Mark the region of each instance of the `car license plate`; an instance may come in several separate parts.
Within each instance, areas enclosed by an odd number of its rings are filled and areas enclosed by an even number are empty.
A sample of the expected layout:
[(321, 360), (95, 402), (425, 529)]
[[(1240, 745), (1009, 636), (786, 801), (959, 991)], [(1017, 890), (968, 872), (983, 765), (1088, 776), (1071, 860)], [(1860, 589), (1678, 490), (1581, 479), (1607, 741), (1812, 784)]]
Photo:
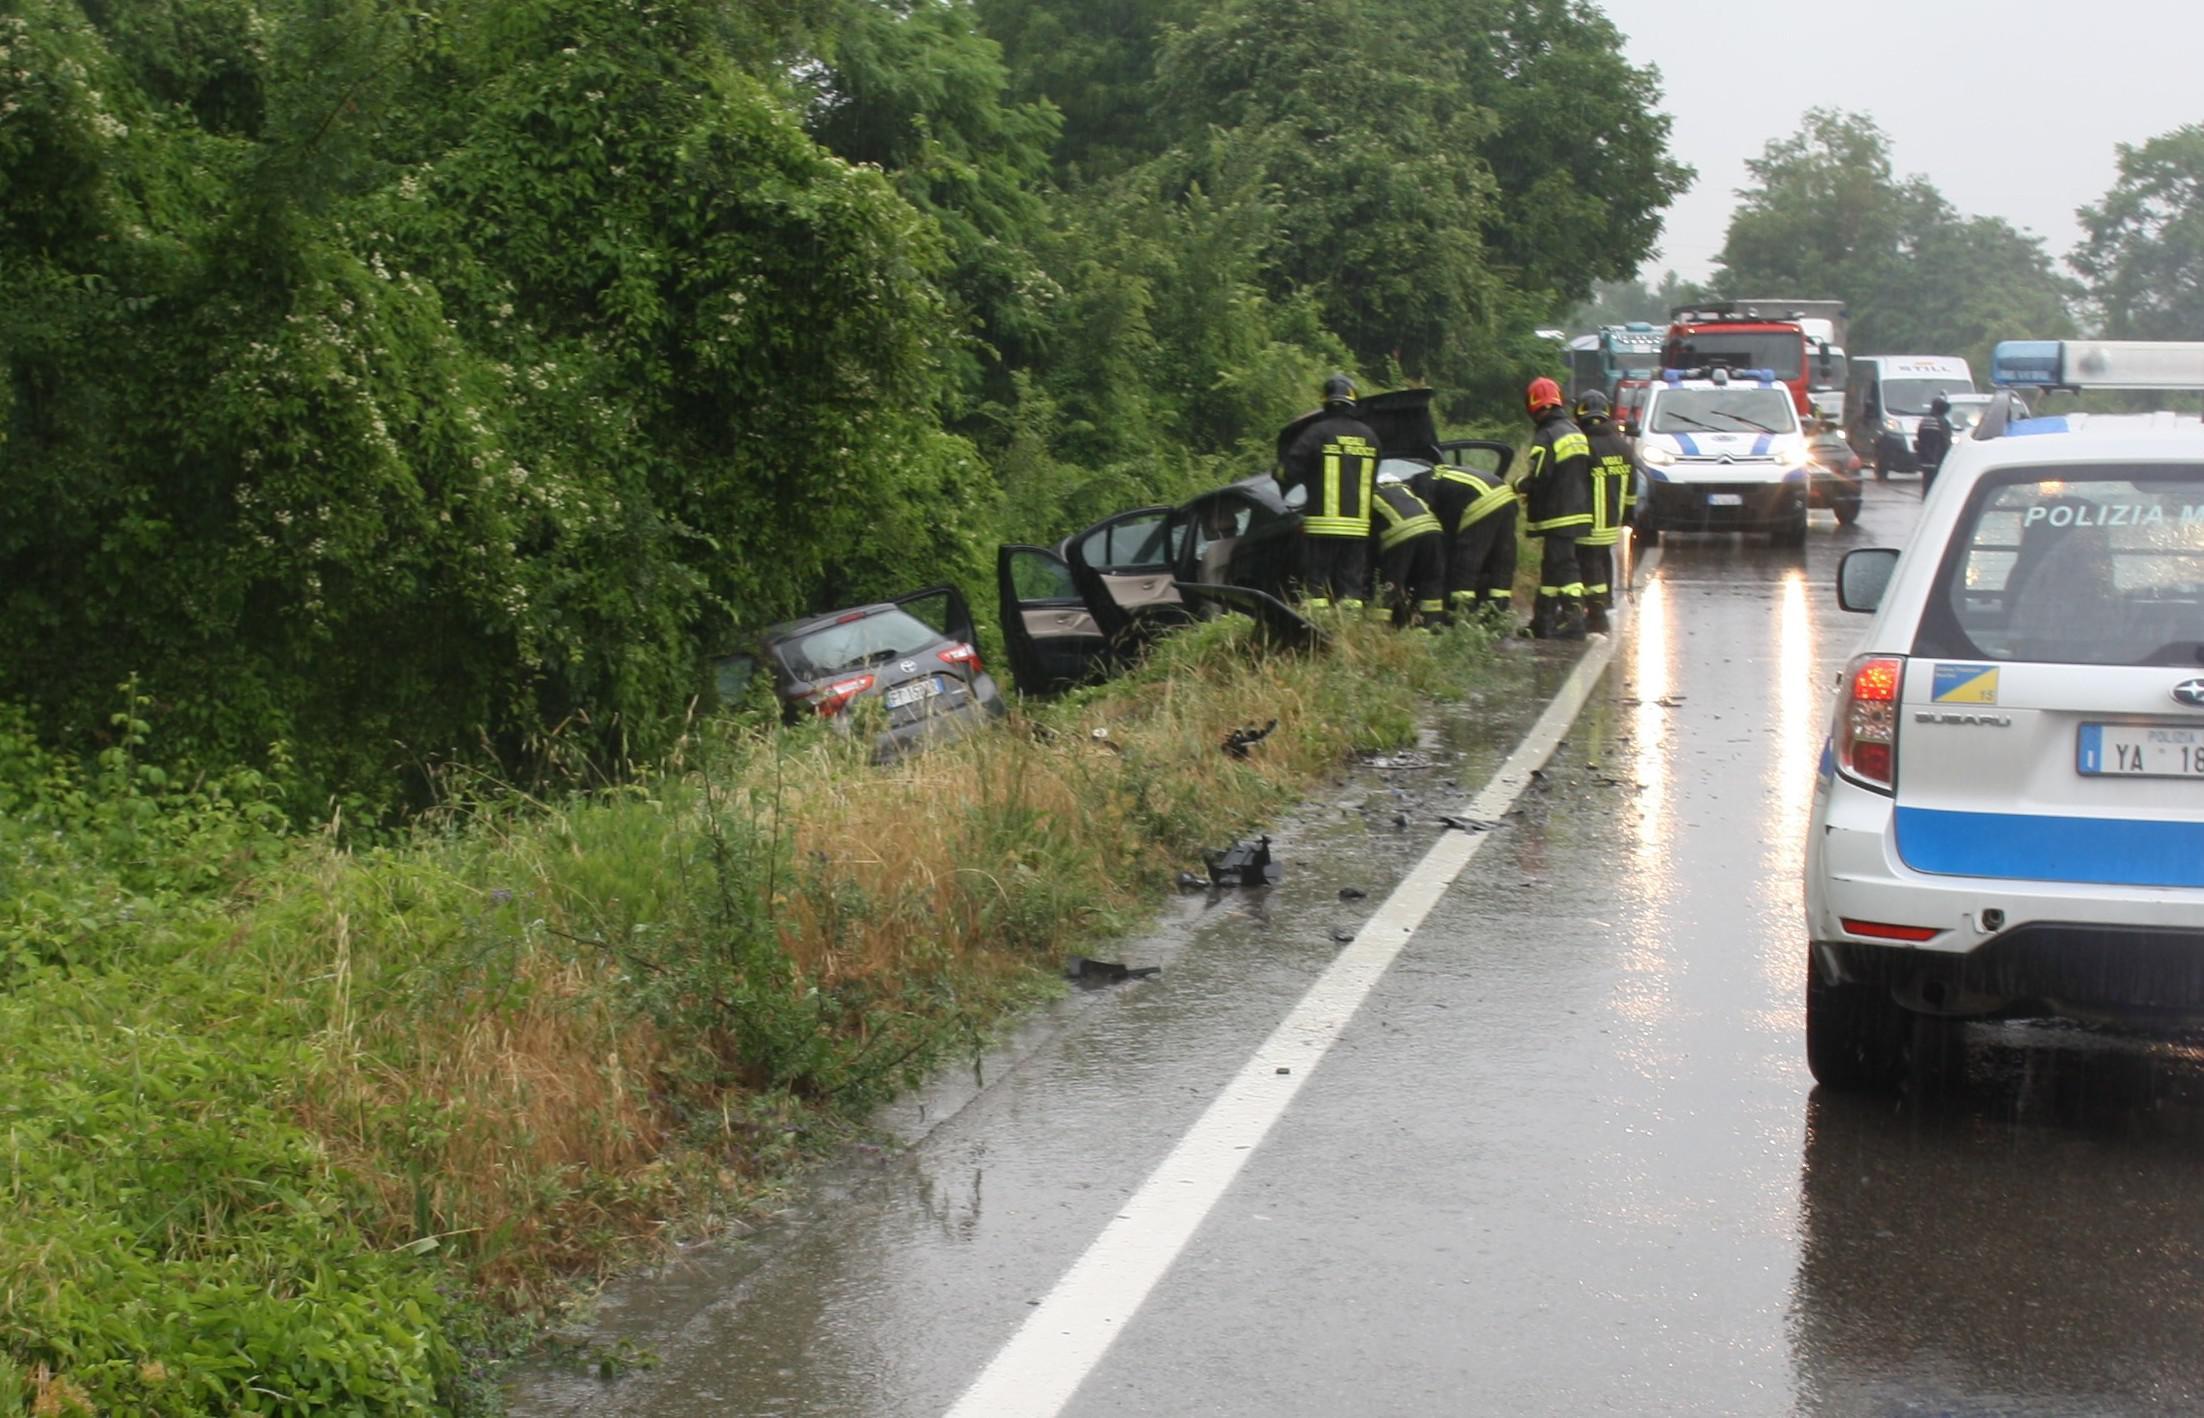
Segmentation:
[(2204, 727), (2087, 723), (2080, 725), (2076, 764), (2081, 775), (2204, 779)]
[(885, 701), (888, 708), (898, 708), (939, 695), (943, 691), (939, 676), (911, 682), (888, 690), (885, 695)]
[(1706, 499), (1708, 506), (1725, 507), (1736, 507), (1742, 505), (1743, 499), (1741, 494), (1731, 493), (1709, 493)]

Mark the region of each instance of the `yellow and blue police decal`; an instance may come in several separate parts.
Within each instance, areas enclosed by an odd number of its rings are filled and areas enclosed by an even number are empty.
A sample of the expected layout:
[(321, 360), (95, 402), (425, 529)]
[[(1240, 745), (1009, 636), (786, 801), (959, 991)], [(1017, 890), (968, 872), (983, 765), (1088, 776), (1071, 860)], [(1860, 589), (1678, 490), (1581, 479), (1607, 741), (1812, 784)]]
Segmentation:
[(1932, 700), (1937, 703), (1994, 704), (1998, 702), (1999, 669), (1995, 666), (1972, 664), (1939, 664), (1935, 667), (1932, 688)]

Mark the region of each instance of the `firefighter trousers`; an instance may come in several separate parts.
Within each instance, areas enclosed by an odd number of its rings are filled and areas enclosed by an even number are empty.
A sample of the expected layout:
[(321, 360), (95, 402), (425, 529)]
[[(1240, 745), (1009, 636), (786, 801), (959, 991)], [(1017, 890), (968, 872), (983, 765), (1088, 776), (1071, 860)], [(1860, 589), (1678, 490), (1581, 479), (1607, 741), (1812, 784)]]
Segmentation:
[(1380, 552), (1378, 560), (1378, 600), (1396, 626), (1405, 627), (1420, 620), (1427, 624), (1445, 623), (1446, 603), (1442, 596), (1445, 571), (1442, 533), (1427, 531)]
[(1446, 585), (1448, 605), (1458, 613), (1483, 604), (1504, 607), (1510, 605), (1517, 566), (1516, 508), (1507, 506), (1461, 528), (1450, 540), (1447, 550)]
[(1301, 587), (1309, 607), (1322, 610), (1335, 604), (1358, 609), (1365, 599), (1368, 576), (1368, 535), (1320, 535), (1303, 532), (1302, 539)]
[(1613, 547), (1609, 545), (1589, 545), (1580, 540), (1576, 544), (1576, 558), (1578, 578), (1582, 583), (1584, 603), (1588, 607), (1612, 608)]

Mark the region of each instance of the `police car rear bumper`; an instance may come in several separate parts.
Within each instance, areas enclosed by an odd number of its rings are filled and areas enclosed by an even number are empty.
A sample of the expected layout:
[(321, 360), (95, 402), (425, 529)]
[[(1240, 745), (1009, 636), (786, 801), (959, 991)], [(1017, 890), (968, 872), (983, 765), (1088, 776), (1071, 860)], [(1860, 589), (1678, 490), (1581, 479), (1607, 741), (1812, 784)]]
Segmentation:
[[(1898, 856), (1892, 800), (1832, 775), (1810, 831), (1806, 863), (1807, 927), (1823, 979), (1879, 985), (1915, 1011), (1956, 1016), (2044, 1012), (2083, 1017), (2204, 1017), (2204, 888), (2120, 886), (1927, 874), (1907, 868)], [(1919, 942), (1881, 938), (1891, 930), (1934, 933)]]

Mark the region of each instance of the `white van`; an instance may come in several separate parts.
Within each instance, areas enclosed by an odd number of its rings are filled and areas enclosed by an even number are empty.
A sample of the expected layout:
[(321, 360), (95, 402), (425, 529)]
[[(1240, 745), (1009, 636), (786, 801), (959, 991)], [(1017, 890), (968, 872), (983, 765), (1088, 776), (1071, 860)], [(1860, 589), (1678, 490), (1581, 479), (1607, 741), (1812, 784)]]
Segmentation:
[(1951, 356), (1915, 355), (1883, 355), (1852, 357), (1845, 390), (1843, 424), (1848, 441), (1859, 456), (1874, 468), (1878, 480), (1886, 479), (1891, 472), (1917, 472), (1913, 450), (1915, 434), (1934, 396), (1976, 392), (1967, 361)]

